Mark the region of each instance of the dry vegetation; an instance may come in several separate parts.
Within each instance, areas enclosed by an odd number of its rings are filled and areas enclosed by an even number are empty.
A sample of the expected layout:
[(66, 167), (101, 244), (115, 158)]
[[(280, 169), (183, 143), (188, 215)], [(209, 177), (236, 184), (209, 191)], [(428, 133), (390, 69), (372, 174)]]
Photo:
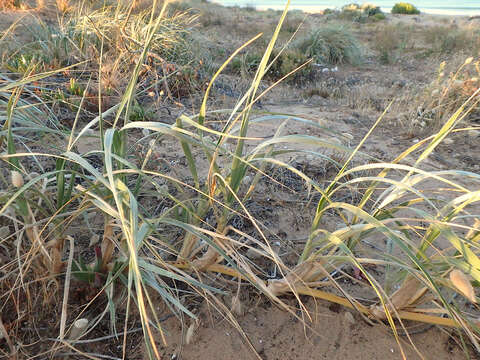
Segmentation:
[[(366, 321), (388, 323), (403, 355), (405, 344), (398, 334), (408, 332), (405, 321), (418, 321), (461, 330), (451, 333), (467, 355), (480, 351), (477, 297), (480, 282), (479, 159), (479, 67), (480, 35), (474, 19), (453, 24), (426, 17), (407, 22), (401, 17), (381, 14), (376, 7), (352, 8), (312, 15), (223, 7), (203, 1), (175, 1), (168, 5), (160, 1), (115, 2), (57, 0), (2, 14), (0, 102), (1, 191), (0, 196), (0, 350), (2, 356), (21, 359), (36, 355), (105, 358), (158, 358), (165, 353), (162, 322), (172, 314), (187, 326), (185, 337), (188, 344), (197, 325), (199, 303), (203, 301), (235, 324), (245, 311), (242, 300), (251, 288), (309, 326), (304, 294), (356, 309)], [(294, 103), (319, 112), (325, 119), (287, 113)], [(381, 129), (380, 144), (392, 138), (396, 145), (381, 155), (370, 140)], [(431, 165), (437, 157), (448, 157), (443, 169)], [(16, 2), (2, 2), (2, 6), (20, 7)], [(138, 340), (141, 329), (145, 343)], [(110, 345), (114, 337), (120, 345)]]

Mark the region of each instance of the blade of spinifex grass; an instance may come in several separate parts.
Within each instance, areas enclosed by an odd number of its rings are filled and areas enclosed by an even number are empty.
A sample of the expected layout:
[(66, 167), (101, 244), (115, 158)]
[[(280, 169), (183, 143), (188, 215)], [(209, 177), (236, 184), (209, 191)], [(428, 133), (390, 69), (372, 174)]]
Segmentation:
[[(287, 14), (290, 3), (290, 0), (288, 0), (282, 15), (272, 36), (260, 63), (254, 78), (250, 89), (248, 92), (248, 97), (246, 102), (245, 109), (242, 113), (239, 136), (245, 138), (247, 134), (251, 110), (251, 105), (254, 101), (259, 85), (265, 74), (269, 59), (271, 55), (282, 26), (284, 20)], [(235, 156), (232, 161), (230, 182), (229, 184), (233, 191), (237, 191), (243, 178), (244, 178), (246, 169), (245, 165), (239, 160), (243, 157), (244, 149), (244, 140), (238, 140), (235, 152)], [(234, 198), (230, 195), (227, 200), (227, 202), (231, 202)]]
[[(452, 265), (459, 267), (477, 279), (479, 262), (478, 249), (453, 232), (451, 222), (464, 208), (478, 202), (478, 193), (452, 180), (448, 177), (466, 175), (471, 179), (478, 179), (478, 175), (459, 171), (450, 171), (436, 172), (419, 170), (418, 167), (463, 118), (468, 111), (463, 110), (473, 101), (473, 96), (447, 121), (437, 134), (405, 151), (390, 164), (374, 164), (361, 166), (357, 169), (347, 170), (347, 165), (367, 137), (357, 147), (336, 177), (322, 194), (312, 226), (312, 233), (305, 246), (297, 268), (307, 260), (314, 261), (318, 256), (322, 256), (322, 262), (328, 261), (328, 256), (332, 256), (331, 270), (342, 266), (342, 260), (332, 257), (339, 253), (348, 255), (352, 264), (362, 272), (381, 302), (376, 315), (384, 314), (395, 331), (393, 320), (396, 312), (408, 306), (414, 306), (413, 299), (416, 291), (425, 294), (427, 288), (436, 296), (445, 312), (462, 325), (472, 340), (476, 344), (465, 315), (451, 304), (444, 292), (444, 279)], [(388, 258), (387, 275), (400, 269), (403, 276), (397, 279), (396, 286), (402, 285), (392, 298), (389, 291), (385, 292), (382, 288), (382, 284), (376, 282), (356, 260), (354, 250), (376, 232), (382, 232), (387, 240), (386, 253), (377, 255)], [(425, 195), (421, 185), (427, 180), (445, 183), (448, 187), (447, 191), (456, 198), (442, 209), (437, 204), (437, 199)], [(331, 234), (319, 228), (321, 218), (328, 211), (334, 210), (343, 219), (346, 209), (353, 219), (346, 223), (346, 227)], [(336, 203), (331, 201), (333, 196), (362, 182), (368, 185), (359, 204)], [(436, 242), (442, 237), (448, 239), (457, 253), (436, 251)], [(398, 164), (408, 155), (426, 145), (412, 167)], [(357, 170), (368, 171), (376, 168), (380, 170), (378, 176), (358, 176), (354, 174)], [(385, 178), (391, 170), (407, 173), (399, 180)], [(426, 231), (420, 231), (408, 222), (428, 223)], [(413, 215), (409, 221), (397, 215), (410, 211)], [(368, 213), (363, 210), (369, 200), (372, 205)], [(431, 247), (439, 254), (433, 256), (426, 251)], [(367, 228), (360, 229), (359, 224), (369, 224)], [(389, 283), (386, 289), (392, 289), (395, 285)], [(324, 235), (322, 240), (316, 239), (320, 233)], [(400, 255), (393, 251), (393, 247), (401, 251)], [(372, 202), (372, 196), (379, 194)], [(458, 261), (459, 254), (464, 261)], [(424, 210), (422, 206), (434, 212)]]
[[(138, 221), (139, 216), (138, 207), (136, 200), (130, 192), (128, 188), (113, 172), (113, 152), (114, 142), (122, 141), (116, 136), (116, 130), (112, 129), (108, 129), (105, 133), (105, 167), (108, 180), (114, 201), (116, 209), (128, 250), (129, 256), (128, 279), (128, 304), (130, 303), (130, 298), (133, 296), (132, 281), (135, 286), (135, 290), (136, 300), (142, 322), (142, 326), (147, 342), (147, 349), (149, 350), (150, 356), (154, 355), (159, 358), (158, 350), (155, 344), (155, 339), (152, 331), (145, 301), (145, 292), (142, 275), (138, 264), (139, 258), (139, 244), (147, 234), (144, 230), (140, 231)], [(129, 304), (127, 306), (127, 320), (129, 315)], [(128, 325), (126, 319), (125, 327)], [(159, 327), (160, 331), (163, 328)]]

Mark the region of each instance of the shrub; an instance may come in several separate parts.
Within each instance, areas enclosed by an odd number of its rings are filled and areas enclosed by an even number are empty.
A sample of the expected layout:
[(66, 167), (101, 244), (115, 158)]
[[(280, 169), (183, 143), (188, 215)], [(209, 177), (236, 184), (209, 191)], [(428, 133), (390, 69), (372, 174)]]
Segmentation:
[[(297, 49), (287, 49), (280, 54), (280, 55), (272, 65), (266, 75), (274, 79), (279, 79), (295, 70), (301, 66), (309, 60), (309, 57)], [(297, 71), (288, 78), (287, 81), (296, 81), (307, 80), (311, 78), (313, 71), (311, 63), (300, 69)], [(278, 55), (278, 51), (272, 51), (272, 59)]]
[(392, 9), (391, 12), (393, 14), (410, 14), (408, 15), (415, 14), (420, 14), (420, 12), (413, 4), (400, 2), (402, 3), (396, 3)]
[(367, 4), (359, 5), (354, 3), (352, 4), (348, 4), (342, 7), (342, 11), (338, 13), (338, 17), (341, 19), (364, 23), (371, 19), (376, 20), (376, 15), (383, 15), (383, 14), (379, 6), (374, 5), (366, 3)]
[[(266, 78), (273, 80), (277, 80), (294, 71), (308, 61), (310, 59), (306, 55), (297, 49), (291, 48), (293, 49), (287, 48), (279, 54), (279, 50), (273, 50), (270, 60), (277, 59), (273, 62), (265, 75)], [(233, 73), (247, 75), (252, 75), (257, 71), (262, 59), (262, 53), (247, 53), (240, 57), (232, 60), (231, 64), (229, 67)], [(309, 79), (311, 78), (313, 71), (311, 64), (307, 64), (307, 65), (293, 74), (285, 81), (297, 81)]]
[(332, 64), (339, 64), (346, 63), (355, 65), (361, 62), (362, 52), (359, 42), (351, 32), (345, 26), (329, 25), (313, 31), (310, 36), (300, 41), (298, 45), (299, 50), (308, 57), (313, 57), (316, 62)]
[(386, 18), (385, 14), (381, 13), (378, 13), (374, 15), (373, 18), (377, 21), (385, 20)]

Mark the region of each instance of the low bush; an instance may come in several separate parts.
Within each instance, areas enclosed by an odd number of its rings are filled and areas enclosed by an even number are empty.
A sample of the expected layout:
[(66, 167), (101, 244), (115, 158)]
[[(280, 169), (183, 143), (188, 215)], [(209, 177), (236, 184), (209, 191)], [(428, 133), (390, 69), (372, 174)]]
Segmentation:
[(374, 15), (373, 14), (373, 18), (377, 21), (385, 20), (386, 18), (385, 14), (383, 13), (378, 13)]
[[(282, 51), (278, 50), (273, 51), (270, 60), (276, 59), (271, 65), (264, 77), (271, 80), (277, 80), (293, 72), (291, 76), (286, 79), (287, 82), (295, 82), (308, 80), (312, 78), (313, 74), (313, 68), (310, 63), (295, 72), (294, 72), (297, 69), (309, 61), (310, 58), (296, 48), (287, 48)], [(261, 62), (263, 54), (254, 52), (252, 53), (248, 52), (240, 57), (233, 59), (229, 68), (233, 73), (240, 74), (245, 76), (252, 75), (256, 72)]]
[(400, 2), (402, 3), (396, 3), (392, 9), (391, 12), (393, 14), (406, 14), (410, 15), (415, 14), (420, 14), (420, 12), (413, 4)]

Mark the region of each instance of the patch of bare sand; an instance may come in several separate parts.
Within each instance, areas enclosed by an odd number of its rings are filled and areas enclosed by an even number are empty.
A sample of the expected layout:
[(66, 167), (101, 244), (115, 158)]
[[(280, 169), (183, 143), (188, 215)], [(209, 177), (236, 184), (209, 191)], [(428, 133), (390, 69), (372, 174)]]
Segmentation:
[[(251, 309), (244, 317), (238, 318), (238, 322), (248, 336), (255, 352), (236, 329), (224, 319), (213, 319), (205, 313), (201, 314), (201, 325), (194, 333), (191, 344), (182, 344), (182, 332), (177, 320), (173, 318), (164, 324), (168, 335), (169, 347), (163, 350), (164, 358), (191, 359), (207, 359), (211, 360), (230, 359), (267, 359), (272, 360), (295, 359), (327, 359), (350, 360), (401, 359), (402, 355), (399, 346), (389, 329), (384, 324), (369, 325), (357, 314), (327, 303), (308, 300), (308, 308), (313, 321), (303, 323), (287, 312), (274, 307), (259, 307)], [(406, 359), (431, 359), (442, 360), (465, 359), (465, 354), (445, 330), (423, 327), (421, 331), (410, 336), (417, 349), (416, 351), (406, 336), (399, 337)]]

